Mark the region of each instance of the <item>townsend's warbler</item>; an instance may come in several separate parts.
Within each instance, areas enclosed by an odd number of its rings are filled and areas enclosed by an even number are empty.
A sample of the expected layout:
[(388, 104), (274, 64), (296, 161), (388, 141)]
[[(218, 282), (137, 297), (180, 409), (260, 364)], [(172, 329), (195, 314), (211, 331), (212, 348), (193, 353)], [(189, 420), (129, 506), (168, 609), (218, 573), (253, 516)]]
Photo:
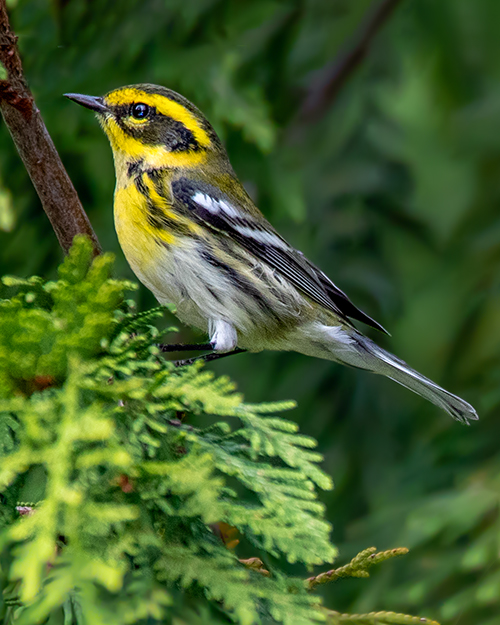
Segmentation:
[(181, 321), (207, 331), (215, 352), (226, 352), (238, 347), (254, 351), (266, 349), (294, 351), (354, 366), (387, 376), (439, 406), (461, 422), (478, 418), (474, 408), (462, 399), (444, 390), (368, 339), (352, 325), (351, 318), (383, 331), (380, 325), (356, 307), (328, 277), (281, 237), (255, 206), (234, 173), (224, 148), (212, 127), (196, 107), (179, 94), (160, 86), (142, 84), (115, 89), (103, 97), (67, 94), (69, 98), (95, 112), (112, 145), (117, 179), (114, 203), (115, 224), (120, 244), (132, 269), (141, 282), (152, 291), (161, 303), (174, 303)]

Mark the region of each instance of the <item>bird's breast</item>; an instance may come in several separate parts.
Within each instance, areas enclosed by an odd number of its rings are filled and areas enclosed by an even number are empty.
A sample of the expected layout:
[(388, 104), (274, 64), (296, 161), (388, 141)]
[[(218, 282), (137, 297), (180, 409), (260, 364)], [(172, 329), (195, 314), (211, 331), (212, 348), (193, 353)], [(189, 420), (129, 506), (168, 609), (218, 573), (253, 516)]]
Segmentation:
[(132, 183), (126, 187), (116, 188), (114, 202), (114, 214), (115, 226), (120, 245), (128, 262), (138, 279), (154, 292), (158, 291), (159, 282), (163, 282), (165, 278), (157, 275), (159, 266), (164, 266), (169, 257), (168, 248), (176, 243), (176, 239), (174, 235), (166, 230), (153, 227), (148, 218), (148, 208), (146, 199)]

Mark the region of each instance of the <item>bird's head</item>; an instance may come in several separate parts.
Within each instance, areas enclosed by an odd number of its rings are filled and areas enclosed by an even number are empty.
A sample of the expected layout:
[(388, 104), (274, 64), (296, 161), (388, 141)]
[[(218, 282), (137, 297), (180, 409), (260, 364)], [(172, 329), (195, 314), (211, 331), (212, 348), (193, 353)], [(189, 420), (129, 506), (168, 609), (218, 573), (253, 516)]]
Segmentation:
[(117, 163), (129, 164), (140, 163), (147, 168), (182, 167), (198, 166), (204, 163), (208, 154), (225, 154), (221, 144), (214, 130), (198, 109), (184, 97), (164, 87), (148, 84), (137, 84), (116, 89), (101, 97), (69, 93), (66, 97), (95, 112), (110, 142)]

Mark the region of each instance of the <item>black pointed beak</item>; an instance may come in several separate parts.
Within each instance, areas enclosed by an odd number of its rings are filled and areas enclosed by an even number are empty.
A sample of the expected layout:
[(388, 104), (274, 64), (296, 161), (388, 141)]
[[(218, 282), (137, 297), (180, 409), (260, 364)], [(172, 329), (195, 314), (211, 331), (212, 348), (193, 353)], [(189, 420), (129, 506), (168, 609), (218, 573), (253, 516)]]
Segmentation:
[(104, 104), (104, 100), (100, 97), (72, 93), (68, 93), (63, 95), (76, 103), (77, 103), (100, 114), (108, 113), (109, 111), (108, 107)]

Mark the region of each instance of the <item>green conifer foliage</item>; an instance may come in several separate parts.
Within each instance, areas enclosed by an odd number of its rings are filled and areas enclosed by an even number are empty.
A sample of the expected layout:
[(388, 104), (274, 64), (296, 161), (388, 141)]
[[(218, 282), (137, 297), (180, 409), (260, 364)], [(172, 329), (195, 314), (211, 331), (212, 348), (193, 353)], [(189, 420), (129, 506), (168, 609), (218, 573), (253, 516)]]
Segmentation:
[[(135, 316), (123, 295), (131, 284), (110, 279), (111, 257), (103, 256), (91, 263), (90, 246), (81, 239), (60, 268), (58, 281), (4, 279), (4, 290), (16, 292), (0, 304), (0, 355), (2, 454), (0, 481), (3, 495), (2, 520), (3, 574), (17, 581), (5, 596), (4, 619), (28, 624), (56, 618), (58, 610), (66, 622), (109, 623), (162, 622), (180, 607), (174, 596), (183, 587), (194, 604), (207, 597), (221, 614), (247, 625), (266, 614), (283, 623), (312, 623), (321, 618), (317, 602), (301, 584), (274, 571), (270, 578), (243, 566), (210, 525), (224, 522), (238, 529), (259, 552), (310, 565), (333, 561), (335, 554), (315, 487), (330, 488), (330, 480), (317, 466), (320, 456), (313, 451), (314, 440), (296, 434), (296, 424), (269, 415), (292, 405), (246, 406), (227, 378), (216, 379), (198, 366), (179, 368), (163, 360), (154, 344), (158, 333), (151, 323), (162, 311)], [(198, 415), (210, 426), (196, 428), (184, 422), (183, 413)]]
[[(111, 278), (112, 258), (108, 254), (92, 260), (89, 242), (79, 239), (60, 268), (58, 281), (4, 278), (0, 314), (0, 532), (2, 603), (0, 614), (5, 625), (92, 625), (218, 623), (307, 625), (335, 618), (322, 609), (309, 580), (292, 578), (284, 572), (283, 562), (302, 564), (305, 571), (313, 565), (333, 562), (336, 552), (329, 539), (330, 528), (316, 490), (331, 488), (331, 481), (318, 466), (321, 456), (314, 451), (315, 441), (297, 433), (297, 425), (273, 414), (292, 407), (293, 403), (247, 405), (226, 377), (216, 378), (198, 364), (183, 368), (163, 359), (156, 344), (160, 335), (153, 323), (162, 313), (160, 308), (138, 315), (123, 294), (134, 285)], [(236, 532), (253, 559), (239, 559), (234, 548)], [(354, 574), (368, 564), (374, 550), (349, 565)], [(359, 622), (414, 622), (390, 620), (384, 619)]]

